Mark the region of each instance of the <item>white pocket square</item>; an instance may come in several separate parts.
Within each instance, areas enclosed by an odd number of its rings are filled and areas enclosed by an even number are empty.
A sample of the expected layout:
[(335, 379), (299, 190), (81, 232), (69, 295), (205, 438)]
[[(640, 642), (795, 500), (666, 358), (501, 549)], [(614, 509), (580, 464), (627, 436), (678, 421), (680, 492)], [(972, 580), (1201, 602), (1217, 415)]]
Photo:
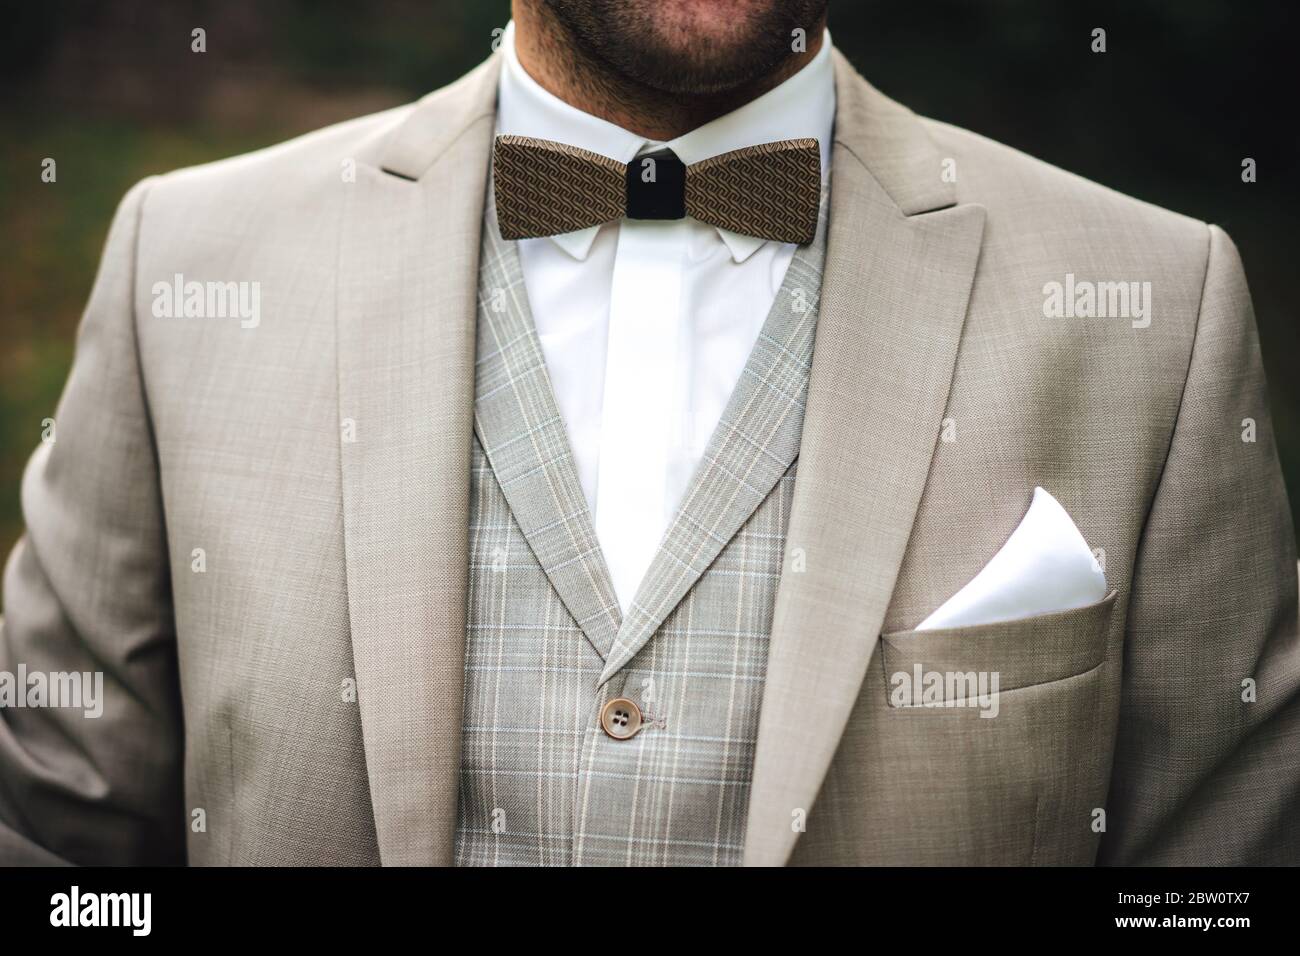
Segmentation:
[(1036, 486), (1030, 508), (1007, 542), (976, 576), (921, 623), (915, 630), (929, 630), (1009, 621), (1030, 616), (1080, 608), (1101, 600), (1109, 593), (1105, 577), (1080, 531), (1057, 500), (1042, 488)]

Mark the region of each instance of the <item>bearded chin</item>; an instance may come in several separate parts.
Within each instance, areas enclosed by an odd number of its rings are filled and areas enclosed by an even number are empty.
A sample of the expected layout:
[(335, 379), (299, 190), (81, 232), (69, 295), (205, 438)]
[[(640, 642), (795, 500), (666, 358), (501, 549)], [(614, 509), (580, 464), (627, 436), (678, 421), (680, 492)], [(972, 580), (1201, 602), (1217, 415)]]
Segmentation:
[(734, 89), (769, 74), (795, 51), (796, 30), (808, 38), (824, 19), (828, 0), (760, 0), (728, 11), (725, 21), (701, 8), (640, 0), (547, 0), (548, 5), (587, 55), (609, 66), (614, 72), (647, 87), (669, 93), (710, 94)]

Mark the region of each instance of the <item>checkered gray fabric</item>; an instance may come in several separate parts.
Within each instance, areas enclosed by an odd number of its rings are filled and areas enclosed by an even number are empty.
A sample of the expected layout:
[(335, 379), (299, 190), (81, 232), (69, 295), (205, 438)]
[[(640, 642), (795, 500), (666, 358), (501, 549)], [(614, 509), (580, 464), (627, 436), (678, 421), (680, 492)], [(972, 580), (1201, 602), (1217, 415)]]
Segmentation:
[[(515, 246), (500, 239), (488, 206), (480, 269), (475, 439), (472, 454), (469, 586), (462, 761), (455, 859), (458, 865), (727, 865), (741, 862), (753, 756), (776, 588), (782, 563), (820, 291), (825, 225), (812, 245), (799, 249), (700, 467), (626, 617), (622, 619), (581, 489), (528, 307)], [(597, 717), (605, 701), (621, 695), (638, 701), (650, 724), (631, 740), (615, 741), (600, 730)]]

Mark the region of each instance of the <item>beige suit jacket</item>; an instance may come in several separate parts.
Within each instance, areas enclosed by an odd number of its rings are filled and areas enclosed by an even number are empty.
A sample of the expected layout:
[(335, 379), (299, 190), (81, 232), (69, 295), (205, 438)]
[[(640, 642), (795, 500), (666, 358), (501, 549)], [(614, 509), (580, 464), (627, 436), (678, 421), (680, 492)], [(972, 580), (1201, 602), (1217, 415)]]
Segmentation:
[[(744, 856), (749, 864), (1024, 864), (1296, 862), (1300, 857), (1300, 664), (1295, 544), (1270, 421), (1250, 300), (1236, 248), (1220, 229), (1127, 198), (960, 129), (920, 118), (879, 94), (840, 57), (827, 257), (807, 410), (758, 735)], [(0, 711), (0, 862), (446, 864), (452, 849), (461, 728), (476, 277), (498, 64), (496, 59), (416, 104), (326, 129), (268, 150), (143, 181), (122, 202), (82, 324), (74, 367), (56, 416), (57, 438), (35, 452), (21, 491), (28, 532), (7, 564), (0, 670), (104, 672), (104, 716), (33, 707)], [(1055, 494), (1103, 560), (1114, 596), (1089, 607), (1002, 625), (907, 633), (981, 569), (1016, 526), (1038, 484)], [(892, 708), (887, 675), (916, 665), (997, 670), (1001, 712)], [(1069, 282), (1150, 282), (1151, 320), (1045, 316), (1045, 286)], [(156, 283), (257, 282), (260, 320), (158, 316)]]

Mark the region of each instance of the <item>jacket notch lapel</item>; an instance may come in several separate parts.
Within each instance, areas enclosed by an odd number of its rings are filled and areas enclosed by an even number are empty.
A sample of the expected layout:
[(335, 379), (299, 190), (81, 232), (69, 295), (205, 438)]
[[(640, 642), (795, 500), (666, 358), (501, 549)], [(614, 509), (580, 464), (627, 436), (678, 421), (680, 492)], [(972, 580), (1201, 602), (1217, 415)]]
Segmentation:
[(409, 108), (357, 157), (355, 183), (345, 183), (338, 275), (338, 384), (345, 553), (352, 647), (367, 768), (381, 862), (385, 864), (449, 864), (453, 845), (460, 749), (467, 576), (469, 457), (472, 413), (476, 273), (498, 63), (495, 57), (454, 85)]
[(756, 749), (744, 859), (751, 866), (786, 863), (798, 837), (797, 820), (817, 826), (813, 804), (859, 692), (896, 579), (942, 425), (983, 232), (984, 209), (956, 203), (954, 190), (940, 179), (941, 159), (917, 118), (871, 89), (840, 57), (836, 60), (838, 105), (827, 259), (797, 478), (787, 538), (787, 554), (799, 548), (805, 559), (798, 568), (786, 561), (778, 590)]

